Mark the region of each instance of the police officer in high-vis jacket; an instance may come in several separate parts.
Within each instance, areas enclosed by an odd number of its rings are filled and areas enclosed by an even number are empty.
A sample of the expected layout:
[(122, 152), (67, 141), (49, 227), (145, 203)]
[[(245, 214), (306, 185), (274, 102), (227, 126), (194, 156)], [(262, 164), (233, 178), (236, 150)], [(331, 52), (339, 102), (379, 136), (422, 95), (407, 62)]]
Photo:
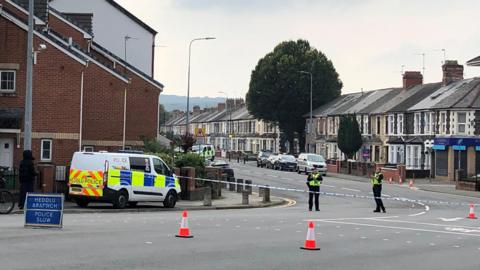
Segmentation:
[(309, 211), (312, 211), (313, 203), (313, 197), (315, 197), (315, 210), (320, 212), (319, 207), (319, 198), (320, 186), (322, 182), (323, 179), (321, 175), (315, 167), (310, 175), (309, 173), (309, 175), (307, 179), (307, 185), (309, 189)]
[(372, 185), (373, 193), (375, 199), (376, 205), (376, 209), (372, 212), (380, 212), (380, 210), (384, 213), (386, 212), (381, 196), (382, 185), (383, 175), (380, 170), (379, 168), (374, 174), (371, 181)]

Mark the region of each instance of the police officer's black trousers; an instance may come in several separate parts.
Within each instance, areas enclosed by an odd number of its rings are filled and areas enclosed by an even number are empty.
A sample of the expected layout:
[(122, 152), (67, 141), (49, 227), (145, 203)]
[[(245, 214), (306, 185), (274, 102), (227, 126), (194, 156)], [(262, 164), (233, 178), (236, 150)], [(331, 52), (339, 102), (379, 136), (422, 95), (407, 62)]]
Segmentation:
[[(321, 190), (318, 187), (318, 191), (317, 189), (311, 190), (313, 189), (310, 189), (309, 198), (309, 210), (312, 210), (313, 204), (313, 198), (315, 198), (315, 210), (319, 211), (319, 193), (318, 193)], [(313, 193), (316, 192), (317, 192), (317, 193)]]
[(376, 206), (376, 207), (375, 211), (379, 211), (381, 210), (385, 212), (385, 208), (382, 201), (381, 196), (382, 185), (373, 185), (373, 194), (375, 198)]
[(19, 200), (18, 204), (19, 208), (23, 208), (26, 196), (27, 193), (32, 192), (33, 192), (34, 187), (34, 183), (32, 182), (25, 182), (20, 184), (20, 193)]

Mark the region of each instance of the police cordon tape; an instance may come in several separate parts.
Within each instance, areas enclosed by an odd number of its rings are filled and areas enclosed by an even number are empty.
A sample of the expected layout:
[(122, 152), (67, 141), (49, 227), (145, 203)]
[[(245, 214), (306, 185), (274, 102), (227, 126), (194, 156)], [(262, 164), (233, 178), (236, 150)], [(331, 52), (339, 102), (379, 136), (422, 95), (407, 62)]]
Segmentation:
[(331, 192), (322, 192), (324, 191), (317, 192), (306, 190), (290, 188), (278, 187), (266, 185), (258, 184), (254, 184), (238, 183), (234, 181), (227, 181), (211, 179), (202, 178), (198, 178), (183, 176), (179, 176), (180, 179), (189, 179), (201, 181), (211, 182), (236, 185), (255, 187), (262, 188), (267, 188), (275, 190), (296, 192), (305, 193), (317, 193), (321, 195), (337, 197), (355, 198), (362, 199), (378, 199), (405, 202), (412, 203), (416, 203), (421, 205), (428, 204), (435, 204), (449, 206), (468, 206), (472, 205), (479, 206), (480, 204), (476, 204), (460, 202), (451, 202), (432, 200), (422, 200), (412, 199), (401, 197), (378, 197), (362, 195), (350, 194)]

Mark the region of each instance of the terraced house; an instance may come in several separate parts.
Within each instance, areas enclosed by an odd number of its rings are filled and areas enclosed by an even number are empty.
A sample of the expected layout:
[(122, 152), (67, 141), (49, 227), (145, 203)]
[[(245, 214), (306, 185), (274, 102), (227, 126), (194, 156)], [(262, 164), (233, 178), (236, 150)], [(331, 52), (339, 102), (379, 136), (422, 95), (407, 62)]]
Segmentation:
[[(247, 108), (242, 99), (230, 99), (225, 103), (219, 103), (216, 108), (206, 108), (202, 111), (198, 106), (194, 106), (190, 119), (189, 129), (189, 133), (193, 134), (196, 128), (205, 128), (205, 137), (198, 137), (197, 141), (214, 145), (216, 149), (224, 153), (227, 151), (249, 151), (257, 154), (261, 150), (270, 150), (274, 152), (279, 151), (279, 130), (277, 126), (259, 120), (255, 118), (249, 113)], [(186, 121), (185, 116), (180, 114), (168, 121), (161, 129), (164, 132), (171, 132), (176, 135), (180, 135), (185, 133)]]
[(480, 172), (480, 141), (477, 137), (480, 133), (480, 78), (463, 79), (463, 67), (455, 61), (446, 61), (442, 67), (443, 77), (441, 82), (424, 84), (421, 73), (408, 71), (403, 74), (403, 87), (368, 91), (343, 95), (314, 111), (314, 115), (316, 126), (315, 133), (307, 136), (307, 143), (316, 145), (316, 152), (332, 160), (345, 158), (336, 144), (339, 121), (342, 115), (355, 114), (358, 121), (364, 144), (355, 157), (356, 162), (375, 163), (386, 168), (404, 167), (404, 177), (434, 177), (445, 180), (472, 179)]
[[(114, 150), (131, 147), (142, 148), (144, 138), (155, 138), (158, 133), (158, 112), (159, 96), (164, 86), (153, 78), (153, 43), (156, 32), (132, 14), (113, 1), (35, 0), (35, 23), (34, 40), (35, 58), (33, 70), (33, 95), (32, 148), (34, 155), (41, 164), (63, 166), (69, 163), (74, 151), (83, 150), (89, 151)], [(0, 166), (15, 167), (21, 158), (23, 139), (23, 121), (25, 98), (28, 0), (0, 0)], [(143, 37), (133, 44), (127, 44), (127, 36)]]

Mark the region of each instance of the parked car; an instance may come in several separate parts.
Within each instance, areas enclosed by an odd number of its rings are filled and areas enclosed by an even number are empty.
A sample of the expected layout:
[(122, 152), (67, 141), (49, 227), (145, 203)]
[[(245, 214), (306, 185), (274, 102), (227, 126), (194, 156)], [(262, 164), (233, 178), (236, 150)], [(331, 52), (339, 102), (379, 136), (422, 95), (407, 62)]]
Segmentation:
[(252, 151), (241, 151), (242, 160), (243, 158), (246, 161), (254, 161), (258, 158), (257, 157)]
[(270, 151), (263, 150), (259, 152), (256, 158), (257, 162), (257, 167), (265, 167), (268, 157), (272, 155), (272, 152)]
[(222, 169), (222, 173), (227, 175), (228, 178), (234, 178), (234, 171), (226, 161), (221, 160), (217, 160), (209, 164), (209, 166)]
[(274, 163), (274, 169), (280, 170), (295, 171), (297, 170), (297, 161), (293, 155), (288, 155), (282, 154), (278, 156)]
[(326, 176), (327, 172), (327, 165), (325, 159), (320, 155), (309, 153), (301, 153), (298, 158), (297, 161), (297, 171), (299, 174), (303, 173), (307, 174), (313, 171), (314, 168), (317, 168), (318, 171), (325, 176)]
[(274, 165), (276, 161), (279, 157), (279, 155), (277, 154), (272, 154), (266, 159), (265, 163), (265, 167), (267, 168), (274, 169)]

